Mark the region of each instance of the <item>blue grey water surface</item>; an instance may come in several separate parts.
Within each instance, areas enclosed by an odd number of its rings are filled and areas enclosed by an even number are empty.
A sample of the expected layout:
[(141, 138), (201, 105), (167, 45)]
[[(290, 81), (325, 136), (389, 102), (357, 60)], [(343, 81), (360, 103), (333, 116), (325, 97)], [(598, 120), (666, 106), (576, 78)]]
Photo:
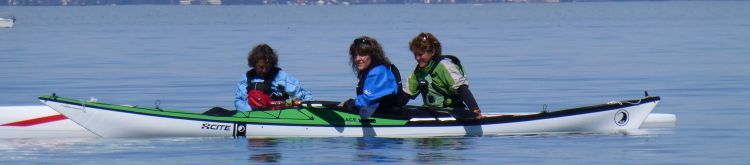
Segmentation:
[(246, 56), (251, 47), (260, 43), (268, 43), (278, 51), (282, 68), (295, 76), (320, 100), (343, 100), (353, 96), (356, 81), (348, 62), (348, 47), (354, 38), (363, 35), (373, 36), (382, 44), (388, 57), (400, 68), (405, 78), (416, 65), (408, 48), (408, 41), (422, 31), (433, 32), (443, 44), (443, 53), (460, 56), (469, 78), (470, 86), (484, 112), (539, 112), (546, 103), (550, 109), (568, 108), (617, 100), (642, 97), (644, 89), (663, 98), (654, 112), (677, 114), (677, 127), (648, 129), (644, 133), (623, 135), (578, 134), (423, 138), (283, 138), (269, 139), (217, 138), (77, 139), (0, 139), (0, 164), (253, 164), (262, 163), (307, 164), (356, 163), (447, 164), (461, 163), (476, 164), (525, 163), (532, 164), (744, 164), (750, 161), (750, 130), (746, 124), (750, 101), (750, 1), (691, 2), (623, 2), (536, 4), (308, 6), (155, 6), (143, 5), (121, 6), (13, 7), (18, 22), (14, 29), (0, 29), (0, 105), (40, 105), (35, 97), (54, 93), (62, 96), (83, 99), (95, 97), (101, 102), (149, 106), (159, 99), (162, 107), (200, 112), (214, 106), (231, 108), (235, 85), (247, 70)]

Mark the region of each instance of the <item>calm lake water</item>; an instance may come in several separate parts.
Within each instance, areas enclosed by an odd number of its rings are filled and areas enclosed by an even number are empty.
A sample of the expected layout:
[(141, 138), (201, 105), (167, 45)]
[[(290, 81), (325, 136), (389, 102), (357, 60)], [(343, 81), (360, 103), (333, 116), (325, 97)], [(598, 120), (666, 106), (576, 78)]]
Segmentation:
[(654, 112), (676, 114), (678, 119), (676, 128), (645, 129), (645, 133), (634, 135), (577, 134), (390, 139), (386, 138), (290, 138), (268, 139), (199, 138), (103, 139), (0, 139), (0, 164), (245, 164), (268, 163), (301, 164), (364, 163), (435, 164), (461, 163), (606, 164), (743, 164), (750, 161), (750, 129), (745, 123), (750, 112), (750, 2), (731, 1), (727, 2), (626, 2), (539, 4), (314, 6), (139, 6), (33, 7), (13, 7), (18, 22), (15, 28), (0, 30), (0, 105), (40, 105), (35, 98), (55, 92), (61, 96), (85, 99), (96, 97), (101, 102), (147, 106), (153, 106), (155, 100), (161, 100), (161, 107), (202, 111), (214, 106), (231, 108), (235, 85), (247, 70), (245, 57), (253, 45), (268, 42), (280, 55), (280, 66), (298, 78), (320, 100), (344, 100), (354, 95), (355, 78), (348, 64), (348, 46), (354, 38), (363, 35), (373, 36), (383, 45), (387, 55), (402, 71), (402, 76), (408, 76), (415, 64), (407, 42), (421, 31), (432, 32), (442, 41), (444, 53), (460, 56), (469, 77), (470, 86), (484, 112), (537, 112), (546, 103), (551, 110), (642, 97), (644, 89), (663, 98)]

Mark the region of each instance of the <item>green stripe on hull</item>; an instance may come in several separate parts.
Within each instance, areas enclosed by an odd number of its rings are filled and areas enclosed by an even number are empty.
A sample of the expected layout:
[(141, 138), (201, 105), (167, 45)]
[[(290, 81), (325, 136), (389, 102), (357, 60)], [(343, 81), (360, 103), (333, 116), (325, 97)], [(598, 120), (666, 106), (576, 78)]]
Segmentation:
[[(360, 116), (357, 114), (348, 113), (329, 108), (324, 109), (310, 108), (289, 109), (265, 111), (257, 111), (241, 112), (234, 115), (225, 117), (204, 115), (204, 114), (187, 111), (147, 108), (92, 102), (86, 102), (74, 99), (48, 96), (40, 96), (39, 99), (63, 102), (78, 105), (83, 105), (87, 107), (92, 107), (130, 113), (140, 114), (153, 116), (175, 118), (195, 120), (205, 120), (221, 122), (244, 123), (267, 124), (295, 125), (314, 126), (361, 126)], [(388, 119), (373, 117), (376, 122), (366, 123), (366, 125), (377, 126), (404, 126), (409, 120)]]

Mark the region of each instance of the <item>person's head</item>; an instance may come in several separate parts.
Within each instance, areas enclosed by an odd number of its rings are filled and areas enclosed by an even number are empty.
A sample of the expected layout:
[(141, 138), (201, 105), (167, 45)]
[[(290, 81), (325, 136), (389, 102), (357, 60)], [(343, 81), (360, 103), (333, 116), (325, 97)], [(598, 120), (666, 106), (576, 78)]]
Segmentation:
[(255, 71), (258, 76), (265, 77), (272, 70), (270, 69), (277, 67), (278, 61), (278, 57), (274, 50), (270, 46), (266, 44), (260, 44), (255, 47), (249, 52), (247, 60), (248, 62), (248, 66), (252, 67)]
[(384, 53), (380, 44), (373, 38), (366, 36), (362, 36), (357, 38), (356, 38), (350, 46), (349, 52), (350, 56), (350, 63), (352, 66), (352, 68), (358, 76), (362, 74), (371, 68), (375, 66), (382, 65), (390, 65), (391, 63)]
[(426, 32), (422, 32), (410, 41), (410, 49), (413, 53), (419, 67), (425, 67), (431, 59), (441, 56), (442, 51), (440, 43), (436, 37), (430, 33)]

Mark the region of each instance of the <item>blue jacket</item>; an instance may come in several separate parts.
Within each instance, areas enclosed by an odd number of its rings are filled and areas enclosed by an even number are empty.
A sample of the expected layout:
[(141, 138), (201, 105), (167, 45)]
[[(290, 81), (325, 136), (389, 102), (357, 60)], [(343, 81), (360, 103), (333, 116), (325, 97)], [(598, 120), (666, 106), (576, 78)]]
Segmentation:
[(367, 113), (366, 117), (373, 113), (378, 106), (378, 100), (383, 97), (389, 95), (396, 94), (398, 89), (397, 84), (395, 77), (391, 71), (384, 65), (379, 65), (369, 70), (366, 76), (366, 80), (364, 81), (362, 94), (357, 95), (355, 99), (355, 106), (359, 107)]
[[(276, 95), (280, 95), (285, 91), (291, 98), (295, 98), (303, 101), (312, 100), (312, 94), (304, 89), (300, 86), (300, 81), (293, 77), (284, 71), (282, 69), (277, 75), (272, 82), (272, 92)], [(247, 88), (248, 84), (247, 77), (244, 73), (239, 83), (238, 83), (235, 96), (235, 108), (239, 111), (248, 111), (253, 108), (247, 103), (248, 94)], [(264, 80), (259, 77), (254, 77), (250, 82), (263, 82)], [(284, 91), (278, 91), (278, 86), (283, 86)]]

